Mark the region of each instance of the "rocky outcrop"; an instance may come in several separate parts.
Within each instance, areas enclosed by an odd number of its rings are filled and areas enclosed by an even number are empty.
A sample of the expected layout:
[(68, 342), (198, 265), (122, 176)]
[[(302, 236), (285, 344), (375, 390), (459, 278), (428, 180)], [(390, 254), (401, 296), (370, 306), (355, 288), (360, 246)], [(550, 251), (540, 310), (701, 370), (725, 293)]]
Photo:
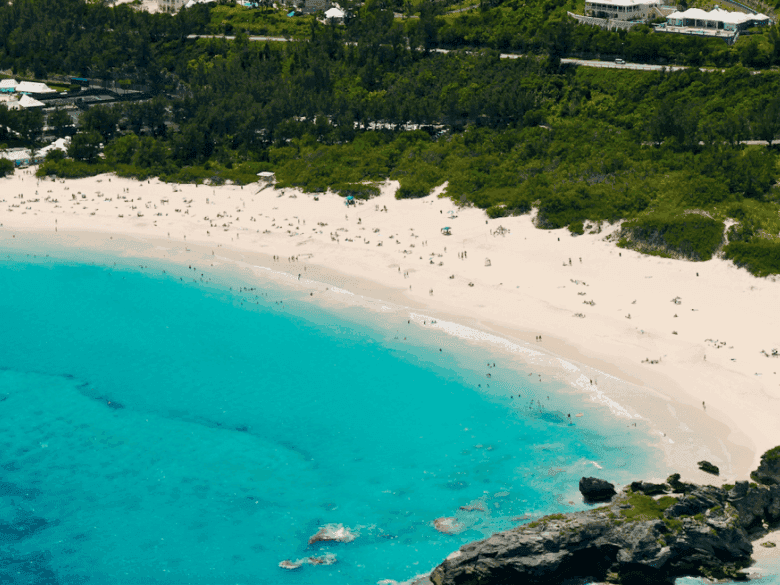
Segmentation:
[(600, 502), (609, 501), (616, 493), (614, 484), (594, 477), (582, 477), (579, 483), (579, 489), (586, 503), (595, 502)]
[(715, 475), (719, 475), (719, 468), (713, 464), (705, 460), (697, 462), (697, 464), (700, 470)]
[[(551, 584), (575, 577), (630, 585), (642, 583), (669, 583), (681, 576), (702, 576), (710, 578), (745, 578), (740, 570), (751, 564), (752, 540), (764, 533), (767, 526), (780, 523), (780, 481), (770, 485), (758, 485), (740, 481), (733, 487), (700, 486), (681, 482), (679, 474), (674, 474), (663, 484), (635, 482), (616, 495), (609, 505), (577, 513), (552, 515), (464, 546), (450, 556), (430, 574), (430, 580), (436, 585), (487, 585), (508, 583)], [(756, 475), (766, 480), (776, 478), (776, 460), (765, 456)], [(590, 486), (595, 478), (582, 478), (579, 489)], [(649, 493), (661, 494), (670, 490), (677, 494), (652, 497)]]
[(682, 510), (701, 510), (706, 503), (711, 504), (699, 517), (679, 515), (672, 511), (681, 501), (668, 496), (659, 500), (628, 490), (617, 496), (610, 505), (584, 512), (548, 516), (531, 523), (464, 546), (433, 571), (430, 580), (437, 585), (484, 585), (513, 582), (526, 583), (559, 583), (566, 578), (585, 577), (598, 581), (611, 580), (623, 583), (642, 582), (663, 583), (684, 575), (702, 575), (714, 577), (732, 577), (749, 564), (752, 547), (747, 532), (738, 524), (736, 510), (725, 505), (726, 491), (720, 490), (719, 497), (707, 487), (681, 498)]
[(671, 489), (668, 484), (660, 484), (641, 481), (634, 481), (630, 486), (632, 491), (644, 493), (646, 495), (655, 495), (668, 493)]
[(780, 447), (776, 447), (768, 451), (763, 455), (758, 469), (751, 473), (751, 478), (759, 484), (768, 485), (775, 485), (780, 484)]
[(750, 534), (762, 534), (766, 526), (776, 524), (780, 519), (780, 485), (765, 486), (751, 485), (746, 482), (738, 482), (736, 486), (728, 492), (728, 501), (738, 512), (740, 525)]
[(680, 476), (679, 472), (671, 475), (667, 479), (667, 483), (672, 489), (673, 493), (684, 493), (693, 489), (694, 485), (685, 483), (680, 481)]

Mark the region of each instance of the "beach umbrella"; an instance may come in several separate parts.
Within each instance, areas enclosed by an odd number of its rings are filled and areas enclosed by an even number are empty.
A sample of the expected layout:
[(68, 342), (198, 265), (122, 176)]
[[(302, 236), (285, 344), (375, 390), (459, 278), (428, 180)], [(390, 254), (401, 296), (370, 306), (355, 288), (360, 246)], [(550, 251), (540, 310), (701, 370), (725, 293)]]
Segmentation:
[(348, 196), (347, 199), (347, 201), (353, 201), (354, 199), (354, 197), (352, 196)]

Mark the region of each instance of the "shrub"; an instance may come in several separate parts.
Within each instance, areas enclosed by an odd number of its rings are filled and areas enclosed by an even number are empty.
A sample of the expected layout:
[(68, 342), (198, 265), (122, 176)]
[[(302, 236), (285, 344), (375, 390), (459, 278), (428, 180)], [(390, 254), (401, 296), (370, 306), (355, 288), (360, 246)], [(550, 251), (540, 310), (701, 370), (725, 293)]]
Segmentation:
[(379, 188), (374, 185), (357, 183), (342, 183), (331, 186), (331, 190), (343, 197), (351, 196), (356, 199), (367, 200), (380, 194)]
[(725, 256), (737, 265), (746, 269), (753, 275), (761, 277), (780, 273), (780, 242), (765, 240), (755, 239), (749, 242), (736, 241), (729, 243), (724, 249)]
[(425, 197), (430, 194), (432, 187), (423, 181), (401, 178), (400, 181), (400, 187), (396, 194), (396, 199), (415, 198), (420, 198)]
[(4, 158), (0, 158), (0, 176), (5, 176), (14, 172), (14, 163), (10, 160)]
[(569, 231), (574, 235), (584, 235), (584, 223), (581, 219), (572, 223), (568, 227)]
[(38, 176), (48, 176), (52, 175), (64, 178), (81, 178), (88, 177), (107, 172), (111, 170), (109, 166), (103, 163), (91, 164), (81, 161), (66, 158), (61, 160), (46, 160), (39, 168), (36, 174)]
[(680, 216), (669, 213), (656, 213), (626, 222), (623, 226), (623, 235), (628, 238), (627, 245), (638, 248), (643, 252), (653, 250), (670, 253), (697, 261), (709, 260), (722, 243), (725, 224), (721, 221), (695, 213)]
[(771, 449), (767, 451), (762, 455), (762, 459), (769, 461), (780, 459), (780, 446)]

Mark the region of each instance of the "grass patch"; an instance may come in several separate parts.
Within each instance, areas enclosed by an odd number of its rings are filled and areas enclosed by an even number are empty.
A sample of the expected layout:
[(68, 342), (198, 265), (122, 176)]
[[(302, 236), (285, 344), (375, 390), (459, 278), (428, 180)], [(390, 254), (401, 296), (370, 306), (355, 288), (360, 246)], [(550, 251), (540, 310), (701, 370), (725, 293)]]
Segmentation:
[(295, 39), (308, 39), (311, 34), (311, 24), (316, 18), (312, 15), (287, 17), (289, 10), (269, 11), (261, 9), (248, 8), (238, 5), (224, 5), (213, 7), (211, 11), (211, 20), (208, 26), (208, 31), (213, 34), (226, 34), (231, 35), (237, 32), (245, 32), (249, 35), (287, 37)]
[(663, 512), (678, 501), (675, 497), (665, 496), (657, 500), (644, 494), (632, 493), (629, 497), (627, 501), (633, 508), (620, 510), (621, 515), (628, 520), (637, 521), (656, 519), (664, 519)]

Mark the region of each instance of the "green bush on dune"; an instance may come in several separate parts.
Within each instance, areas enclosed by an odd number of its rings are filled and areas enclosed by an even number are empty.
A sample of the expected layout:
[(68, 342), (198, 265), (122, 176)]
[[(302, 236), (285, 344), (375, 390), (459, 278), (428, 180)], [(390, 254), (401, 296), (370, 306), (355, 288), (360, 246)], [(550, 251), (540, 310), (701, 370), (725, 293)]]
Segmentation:
[(709, 217), (698, 213), (688, 213), (680, 216), (669, 213), (654, 213), (643, 217), (628, 221), (622, 226), (623, 245), (647, 252), (653, 251), (697, 261), (709, 260), (723, 242), (724, 222)]
[(780, 273), (780, 242), (767, 240), (755, 239), (749, 242), (738, 241), (729, 243), (724, 249), (725, 257), (731, 260), (737, 265), (743, 267), (756, 276), (762, 277), (767, 275)]

